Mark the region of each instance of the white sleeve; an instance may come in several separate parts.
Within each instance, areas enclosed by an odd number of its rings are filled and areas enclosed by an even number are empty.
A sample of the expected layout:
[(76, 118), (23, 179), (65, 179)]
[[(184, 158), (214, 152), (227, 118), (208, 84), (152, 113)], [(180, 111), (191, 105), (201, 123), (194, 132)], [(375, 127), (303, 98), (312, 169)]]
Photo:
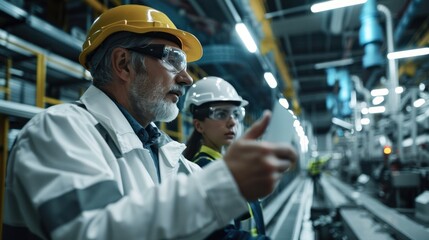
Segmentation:
[(66, 118), (62, 114), (48, 113), (34, 119), (23, 131), (16, 146), (11, 154), (13, 174), (13, 182), (12, 187), (24, 220), (30, 230), (44, 238), (63, 239), (202, 239), (216, 229), (221, 227), (247, 210), (247, 204), (240, 194), (231, 174), (223, 161), (219, 161), (189, 176), (182, 174), (142, 193), (134, 191), (126, 195), (121, 195), (108, 161), (115, 161), (114, 157), (104, 140), (91, 122), (82, 118), (82, 114), (69, 114)]

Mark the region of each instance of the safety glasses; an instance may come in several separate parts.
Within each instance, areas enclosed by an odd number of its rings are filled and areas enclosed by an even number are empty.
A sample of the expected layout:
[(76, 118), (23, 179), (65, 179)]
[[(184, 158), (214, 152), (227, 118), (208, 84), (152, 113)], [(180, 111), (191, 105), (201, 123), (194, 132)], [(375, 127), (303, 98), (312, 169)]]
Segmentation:
[(215, 120), (228, 120), (231, 116), (234, 120), (241, 121), (242, 121), (245, 115), (245, 109), (242, 107), (233, 106), (229, 107), (223, 106), (219, 106), (215, 107), (209, 107), (208, 110), (208, 118)]
[(169, 71), (180, 72), (186, 69), (187, 65), (186, 56), (185, 52), (180, 49), (165, 45), (161, 44), (151, 44), (141, 47), (126, 48), (130, 50), (141, 54), (150, 56), (161, 60), (162, 65)]

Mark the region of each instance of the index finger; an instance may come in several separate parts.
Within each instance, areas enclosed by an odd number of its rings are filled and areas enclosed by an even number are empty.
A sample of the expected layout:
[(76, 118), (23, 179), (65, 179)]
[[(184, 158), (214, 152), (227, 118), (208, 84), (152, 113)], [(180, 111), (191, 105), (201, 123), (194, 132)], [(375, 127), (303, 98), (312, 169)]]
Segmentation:
[(273, 153), (279, 160), (280, 161), (286, 161), (291, 163), (291, 167), (293, 167), (295, 164), (298, 158), (297, 152), (296, 151), (291, 145), (287, 144), (278, 144), (273, 147)]
[(267, 110), (265, 110), (262, 117), (257, 121), (253, 124), (251, 126), (244, 134), (242, 138), (244, 139), (251, 140), (259, 138), (265, 131), (271, 118), (271, 111)]

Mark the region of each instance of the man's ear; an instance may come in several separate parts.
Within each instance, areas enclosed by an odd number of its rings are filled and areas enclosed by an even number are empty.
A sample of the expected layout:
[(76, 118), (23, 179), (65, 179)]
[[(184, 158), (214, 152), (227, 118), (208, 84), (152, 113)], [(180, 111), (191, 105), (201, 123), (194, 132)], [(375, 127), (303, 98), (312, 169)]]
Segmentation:
[(112, 72), (120, 78), (125, 81), (129, 80), (130, 72), (128, 65), (130, 57), (129, 53), (126, 49), (122, 48), (115, 48), (112, 52)]
[(204, 128), (202, 127), (202, 123), (201, 121), (197, 119), (193, 119), (193, 123), (195, 130), (199, 132), (199, 133), (203, 133), (204, 132)]

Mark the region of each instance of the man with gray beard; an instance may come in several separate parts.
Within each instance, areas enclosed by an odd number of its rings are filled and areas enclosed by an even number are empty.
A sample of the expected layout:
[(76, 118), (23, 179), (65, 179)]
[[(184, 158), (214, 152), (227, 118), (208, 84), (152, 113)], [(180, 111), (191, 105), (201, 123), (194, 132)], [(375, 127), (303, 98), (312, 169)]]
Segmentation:
[(290, 146), (281, 146), (256, 140), (264, 133), (270, 117), (269, 111), (245, 133), (243, 138), (231, 144), (223, 159), (202, 170), (182, 156), (185, 145), (172, 140), (158, 129), (153, 122), (174, 120), (178, 113), (177, 103), (193, 80), (186, 71), (187, 63), (201, 59), (202, 47), (196, 36), (178, 29), (165, 14), (154, 9), (140, 5), (122, 5), (106, 11), (96, 19), (90, 29), (79, 58), (80, 63), (89, 70), (93, 78), (93, 83), (76, 103), (61, 104), (51, 107), (34, 117), (21, 131), (11, 152), (7, 170), (3, 239), (186, 239), (202, 239), (247, 211), (247, 201), (255, 200), (271, 193), (279, 175), (295, 162), (296, 154)]

